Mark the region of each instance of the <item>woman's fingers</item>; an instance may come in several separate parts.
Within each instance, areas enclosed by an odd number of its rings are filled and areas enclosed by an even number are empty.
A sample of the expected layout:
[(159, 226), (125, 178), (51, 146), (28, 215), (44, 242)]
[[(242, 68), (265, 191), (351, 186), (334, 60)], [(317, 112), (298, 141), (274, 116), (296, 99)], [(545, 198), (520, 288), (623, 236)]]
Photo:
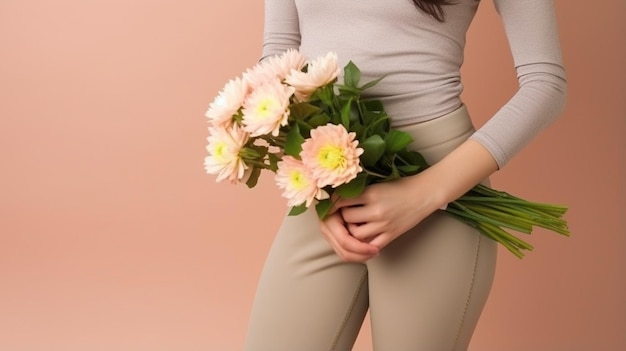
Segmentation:
[(384, 232), (389, 229), (389, 224), (384, 209), (374, 204), (368, 204), (368, 205), (348, 207), (341, 208), (341, 215), (346, 223), (346, 227), (352, 236), (362, 241), (369, 242), (376, 236)]
[(363, 242), (352, 236), (345, 226), (345, 224), (339, 214), (334, 214), (327, 217), (321, 224), (322, 233), (334, 250), (343, 260), (351, 262), (364, 262), (377, 255), (379, 251), (377, 247), (366, 242)]
[(376, 204), (369, 204), (367, 205), (344, 207), (341, 208), (341, 213), (344, 221), (348, 223), (356, 224), (360, 224), (375, 221), (384, 221), (386, 217), (385, 209), (381, 206)]
[(343, 208), (348, 207), (356, 207), (364, 205), (366, 202), (366, 198), (362, 195), (357, 197), (351, 198), (343, 198), (333, 195), (332, 200), (333, 198), (333, 205), (329, 213), (334, 213)]
[(346, 227), (351, 236), (359, 240), (359, 241), (368, 243), (372, 244), (372, 240), (381, 233), (380, 224), (375, 222), (373, 223), (364, 223), (358, 224), (350, 223), (346, 223)]
[(388, 233), (384, 233), (374, 237), (369, 243), (379, 248), (384, 248), (394, 240), (396, 239), (396, 236), (392, 235)]

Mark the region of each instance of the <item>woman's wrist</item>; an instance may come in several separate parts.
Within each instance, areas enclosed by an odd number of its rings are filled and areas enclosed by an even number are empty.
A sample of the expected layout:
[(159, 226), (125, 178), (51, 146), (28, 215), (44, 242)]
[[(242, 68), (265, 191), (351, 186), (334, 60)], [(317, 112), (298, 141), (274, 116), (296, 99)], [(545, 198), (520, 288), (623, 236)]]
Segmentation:
[(496, 161), (488, 150), (475, 140), (469, 139), (440, 161), (419, 175), (427, 188), (430, 206), (434, 207), (433, 211), (437, 209), (445, 207), (450, 202), (454, 201), (495, 172), (498, 168)]

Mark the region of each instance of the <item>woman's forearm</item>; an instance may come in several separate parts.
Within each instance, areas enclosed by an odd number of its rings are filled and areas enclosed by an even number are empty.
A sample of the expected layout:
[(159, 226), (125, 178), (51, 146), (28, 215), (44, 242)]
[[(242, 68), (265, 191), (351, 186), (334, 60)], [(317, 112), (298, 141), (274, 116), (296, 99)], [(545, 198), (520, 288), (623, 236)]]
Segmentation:
[(415, 179), (422, 178), (418, 181), (427, 183), (431, 194), (431, 203), (433, 207), (433, 211), (457, 199), (486, 178), (493, 173), (498, 170), (497, 164), (491, 153), (477, 141), (470, 139), (462, 144), (440, 161), (418, 175)]

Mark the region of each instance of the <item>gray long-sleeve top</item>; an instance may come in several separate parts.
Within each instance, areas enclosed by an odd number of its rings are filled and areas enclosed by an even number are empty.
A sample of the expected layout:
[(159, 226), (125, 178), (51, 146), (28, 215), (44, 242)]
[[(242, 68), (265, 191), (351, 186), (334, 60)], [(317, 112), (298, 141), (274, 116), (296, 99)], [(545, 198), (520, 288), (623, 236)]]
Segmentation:
[[(453, 111), (461, 105), (460, 95), (463, 88), (460, 75), (467, 30), (476, 12), (479, 2), (475, 0), (459, 0), (455, 5), (445, 6), (445, 22), (439, 22), (416, 8), (410, 0), (265, 0), (265, 25), (263, 57), (278, 54), (289, 48), (299, 49), (304, 55), (312, 59), (332, 51), (337, 52), (341, 66), (351, 60), (361, 69), (364, 82), (385, 76), (382, 81), (366, 92), (365, 96), (380, 99), (396, 127), (435, 118)], [(559, 43), (553, 0), (493, 0), (502, 19), (513, 57), (520, 87), (512, 98), (471, 137), (488, 149), (501, 168), (542, 129), (552, 122), (561, 112), (565, 104), (566, 84)]]

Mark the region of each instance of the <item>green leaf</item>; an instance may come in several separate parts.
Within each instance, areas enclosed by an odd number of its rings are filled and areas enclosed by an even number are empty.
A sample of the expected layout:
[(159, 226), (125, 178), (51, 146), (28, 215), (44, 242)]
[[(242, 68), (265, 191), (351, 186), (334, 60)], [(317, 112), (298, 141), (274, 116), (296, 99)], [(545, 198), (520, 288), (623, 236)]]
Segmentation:
[(322, 103), (328, 106), (333, 106), (334, 102), (334, 98), (335, 98), (332, 84), (328, 84), (320, 88), (314, 93), (318, 96)]
[(388, 180), (390, 180), (397, 179), (401, 177), (400, 173), (396, 165), (392, 163), (391, 166), (391, 174), (388, 178)]
[[(361, 108), (361, 114), (362, 124), (369, 126), (374, 125), (372, 124), (377, 124), (377, 121), (381, 119), (385, 119), (385, 115), (380, 113), (381, 112), (374, 111), (370, 111), (366, 109)], [(381, 133), (371, 133), (374, 134), (384, 134), (384, 130), (381, 130)]]
[(402, 150), (400, 151), (399, 151), (397, 155), (403, 162), (404, 163), (408, 165), (415, 165), (420, 166), (424, 168), (428, 168), (428, 163), (420, 153), (415, 151)]
[(385, 141), (378, 135), (372, 135), (362, 142), (359, 143), (359, 147), (361, 147), (365, 152), (359, 157), (364, 166), (374, 166), (384, 153), (385, 149)]
[(353, 101), (352, 97), (346, 101), (342, 103), (341, 110), (341, 120), (342, 124), (346, 129), (350, 130), (350, 122), (351, 106)]
[(367, 131), (368, 135), (383, 135), (387, 133), (390, 128), (389, 117), (384, 113), (380, 113), (382, 114), (378, 114), (374, 120), (368, 120), (367, 126), (369, 127)]
[(416, 165), (398, 165), (397, 168), (401, 173), (403, 176), (407, 176), (417, 174), (421, 167)]
[(256, 146), (252, 145), (250, 145), (250, 146), (242, 148), (239, 153), (240, 156), (245, 159), (252, 160), (256, 160), (262, 158), (263, 154), (265, 153), (262, 154), (263, 150)]
[(332, 206), (332, 203), (330, 199), (320, 200), (316, 205), (316, 211), (320, 219), (324, 219), (330, 210)]
[(248, 188), (252, 188), (256, 186), (260, 175), (261, 173), (261, 169), (256, 167), (253, 167), (250, 175), (247, 181), (246, 182), (246, 186), (247, 184)]
[(310, 132), (314, 127), (310, 125), (306, 122), (302, 120), (296, 120), (295, 123), (298, 126), (299, 130), (299, 134), (304, 138), (308, 137), (310, 134)]
[(304, 140), (300, 133), (300, 129), (297, 124), (294, 124), (292, 128), (289, 131), (286, 137), (285, 147), (284, 150), (286, 154), (294, 157), (299, 158), (299, 155), (302, 149), (302, 144)]
[(307, 122), (308, 124), (314, 128), (318, 127), (319, 126), (325, 125), (330, 122), (330, 118), (327, 114), (323, 113), (321, 113), (310, 118)]
[(309, 103), (303, 103), (305, 102), (301, 103), (291, 104), (289, 108), (290, 112), (290, 116), (294, 119), (304, 119), (315, 114), (321, 110), (319, 108)]
[(385, 76), (383, 76), (379, 78), (374, 80), (367, 83), (360, 88), (363, 90), (368, 89), (372, 87), (381, 81)]
[(354, 88), (358, 88), (358, 84), (361, 78), (361, 73), (359, 68), (351, 61), (344, 67), (344, 84), (349, 87)]
[(275, 173), (276, 172), (278, 168), (277, 164), (280, 160), (280, 159), (276, 154), (270, 153), (268, 155), (269, 165), (269, 169), (273, 172)]
[(408, 146), (413, 140), (413, 139), (408, 133), (393, 129), (385, 136), (386, 147), (385, 151), (389, 154), (394, 154), (398, 152)]
[(356, 139), (359, 140), (365, 139), (365, 132), (367, 128), (359, 123), (353, 123), (351, 126), (350, 130), (351, 132), (355, 132), (356, 136)]
[(384, 112), (383, 103), (379, 100), (365, 100), (361, 101), (361, 103), (364, 109), (367, 109), (368, 111), (375, 112)]
[(359, 173), (357, 177), (348, 183), (347, 184), (343, 184), (336, 188), (335, 191), (337, 194), (343, 198), (351, 198), (359, 196), (364, 190), (367, 184), (367, 174), (363, 173)]
[(305, 212), (307, 209), (306, 205), (304, 204), (302, 204), (298, 206), (293, 206), (288, 214), (290, 216), (295, 216)]
[(343, 96), (352, 97), (356, 97), (360, 95), (362, 91), (358, 88), (352, 87), (345, 85), (337, 84), (336, 86), (340, 94), (338, 95)]

